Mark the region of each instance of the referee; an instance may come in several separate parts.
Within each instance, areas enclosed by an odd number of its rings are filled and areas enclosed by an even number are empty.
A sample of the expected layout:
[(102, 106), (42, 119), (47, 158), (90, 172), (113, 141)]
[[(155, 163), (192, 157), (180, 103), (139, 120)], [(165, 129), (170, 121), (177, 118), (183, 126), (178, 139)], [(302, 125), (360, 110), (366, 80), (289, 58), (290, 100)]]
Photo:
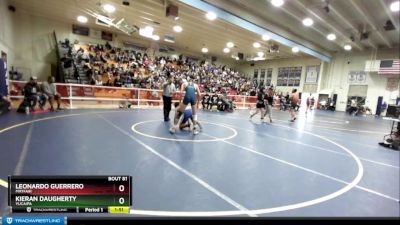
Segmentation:
[(174, 83), (173, 84), (174, 78), (172, 73), (168, 75), (167, 81), (164, 82), (162, 86), (163, 88), (163, 105), (164, 121), (166, 122), (170, 121), (169, 116), (170, 110), (171, 112), (172, 99), (172, 95), (176, 90)]

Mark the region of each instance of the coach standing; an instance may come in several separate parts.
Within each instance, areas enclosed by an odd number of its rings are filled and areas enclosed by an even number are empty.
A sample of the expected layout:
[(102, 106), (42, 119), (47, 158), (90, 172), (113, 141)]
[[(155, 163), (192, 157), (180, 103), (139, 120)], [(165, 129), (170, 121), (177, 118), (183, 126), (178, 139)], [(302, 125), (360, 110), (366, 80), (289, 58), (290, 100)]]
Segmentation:
[(169, 119), (169, 114), (171, 110), (172, 100), (172, 95), (176, 90), (174, 83), (173, 84), (174, 79), (173, 74), (169, 74), (167, 79), (168, 80), (164, 82), (162, 86), (163, 88), (163, 105), (164, 121), (167, 122), (171, 119)]

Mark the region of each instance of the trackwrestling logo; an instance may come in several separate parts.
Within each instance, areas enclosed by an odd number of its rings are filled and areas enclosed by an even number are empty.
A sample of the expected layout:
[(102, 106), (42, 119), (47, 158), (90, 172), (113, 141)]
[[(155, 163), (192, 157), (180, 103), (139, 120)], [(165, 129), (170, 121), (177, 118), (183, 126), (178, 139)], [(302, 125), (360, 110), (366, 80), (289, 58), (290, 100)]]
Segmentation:
[(45, 224), (60, 225), (64, 225), (64, 222), (65, 218), (63, 217), (7, 217), (3, 217), (3, 224), (11, 224), (16, 225), (20, 224), (27, 225), (34, 225), (39, 224), (43, 225)]

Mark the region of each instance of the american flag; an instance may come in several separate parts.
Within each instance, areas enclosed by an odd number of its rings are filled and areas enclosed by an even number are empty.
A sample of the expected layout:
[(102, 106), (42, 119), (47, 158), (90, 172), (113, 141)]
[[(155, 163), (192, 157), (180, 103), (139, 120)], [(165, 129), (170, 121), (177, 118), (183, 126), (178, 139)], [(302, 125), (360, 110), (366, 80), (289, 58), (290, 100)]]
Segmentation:
[(392, 74), (396, 75), (400, 74), (400, 60), (381, 60), (380, 64), (380, 68), (379, 69), (378, 74)]

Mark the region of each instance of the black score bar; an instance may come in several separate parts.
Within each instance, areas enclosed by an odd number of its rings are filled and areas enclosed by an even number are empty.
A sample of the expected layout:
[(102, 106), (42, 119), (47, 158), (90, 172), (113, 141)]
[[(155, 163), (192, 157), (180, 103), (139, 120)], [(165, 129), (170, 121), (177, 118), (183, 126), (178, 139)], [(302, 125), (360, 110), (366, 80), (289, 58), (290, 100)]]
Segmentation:
[(105, 213), (114, 214), (129, 214), (131, 208), (127, 207), (121, 207), (115, 206), (117, 207), (110, 206), (112, 207), (12, 207), (12, 213), (56, 213), (60, 214), (65, 213), (75, 213), (96, 214), (101, 214)]
[(68, 225), (99, 225), (103, 224), (114, 225), (133, 225), (131, 224), (140, 225), (159, 225), (163, 224), (186, 225), (190, 224), (225, 225), (259, 225), (263, 224), (280, 225), (280, 224), (287, 225), (320, 225), (343, 224), (348, 224), (347, 221), (351, 224), (359, 222), (365, 225), (370, 224), (396, 224), (399, 222), (399, 218), (326, 218), (251, 218), (242, 217), (238, 218), (196, 218), (186, 218), (156, 217), (150, 218), (125, 217), (121, 218), (68, 218)]

